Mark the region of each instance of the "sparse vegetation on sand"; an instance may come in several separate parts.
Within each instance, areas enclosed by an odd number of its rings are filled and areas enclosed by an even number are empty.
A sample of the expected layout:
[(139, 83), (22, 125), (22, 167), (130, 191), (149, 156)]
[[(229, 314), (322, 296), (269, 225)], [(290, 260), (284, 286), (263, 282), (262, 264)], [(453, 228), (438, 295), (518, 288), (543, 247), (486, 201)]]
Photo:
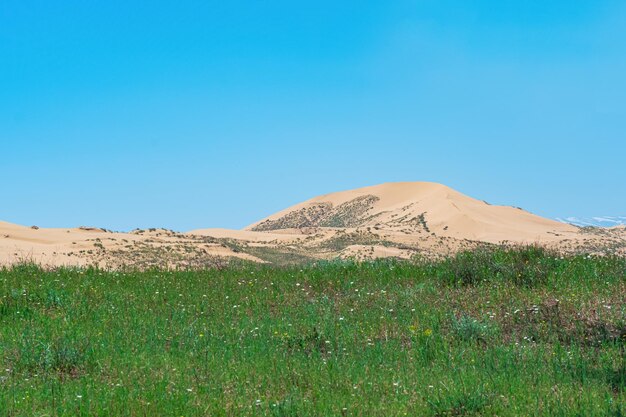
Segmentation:
[(463, 253), (444, 261), (409, 261), (383, 260), (371, 262), (334, 261), (289, 267), (242, 263), (223, 268), (194, 271), (107, 272), (95, 269), (62, 269), (46, 271), (32, 265), (17, 265), (0, 271), (0, 414), (10, 416), (246, 416), (446, 416), (477, 415), (624, 416), (626, 405), (626, 259), (615, 257), (563, 257), (538, 248), (497, 248)]
[(293, 211), (275, 220), (266, 220), (251, 228), (254, 231), (268, 231), (292, 228), (315, 227), (334, 227), (338, 228), (355, 227), (360, 225), (372, 218), (363, 219), (367, 212), (372, 209), (373, 204), (380, 199), (372, 195), (363, 195), (338, 205), (336, 208), (331, 204), (326, 202), (314, 204)]

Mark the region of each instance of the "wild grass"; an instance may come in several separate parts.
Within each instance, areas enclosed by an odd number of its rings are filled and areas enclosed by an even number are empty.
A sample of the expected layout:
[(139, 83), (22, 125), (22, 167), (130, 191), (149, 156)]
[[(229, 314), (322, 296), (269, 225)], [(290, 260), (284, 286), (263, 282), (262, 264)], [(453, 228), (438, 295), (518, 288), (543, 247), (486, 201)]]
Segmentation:
[(179, 271), (110, 272), (94, 269), (62, 269), (47, 272), (29, 264), (0, 271), (0, 415), (9, 416), (395, 416), (527, 415), (582, 416), (623, 416), (626, 412), (626, 259), (582, 256), (565, 258), (538, 248), (485, 250), (461, 254), (449, 260), (404, 262), (391, 260), (361, 263), (337, 261), (280, 268), (264, 265), (240, 264), (219, 270)]

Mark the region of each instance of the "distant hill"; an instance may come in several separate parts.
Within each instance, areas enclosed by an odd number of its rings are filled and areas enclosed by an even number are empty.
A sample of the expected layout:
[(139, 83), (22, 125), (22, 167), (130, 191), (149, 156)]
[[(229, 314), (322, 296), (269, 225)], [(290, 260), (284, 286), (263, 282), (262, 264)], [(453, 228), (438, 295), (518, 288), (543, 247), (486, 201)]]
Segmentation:
[(527, 241), (551, 239), (559, 235), (576, 233), (577, 229), (571, 225), (540, 217), (518, 208), (507, 206), (495, 206), (467, 196), (441, 184), (425, 182), (404, 182), (400, 183), (389, 183), (319, 196), (281, 211), (247, 227), (246, 230), (261, 232), (308, 228), (365, 228), (410, 233), (442, 236), (491, 242), (510, 241)]
[(425, 182), (401, 182), (384, 184), (328, 194), (313, 198), (265, 218), (243, 230), (203, 229), (182, 233), (157, 228), (120, 233), (94, 227), (52, 229), (34, 226), (22, 226), (0, 221), (0, 267), (26, 261), (48, 266), (77, 265), (81, 266), (96, 265), (102, 268), (201, 268), (222, 266), (229, 260), (263, 262), (285, 265), (341, 258), (364, 260), (385, 257), (409, 259), (416, 257), (438, 258), (493, 244), (537, 244), (554, 248), (564, 253), (584, 253), (626, 255), (626, 226), (616, 226), (624, 217), (592, 218), (594, 222), (566, 219), (580, 226), (607, 224), (611, 228), (583, 227), (540, 217), (516, 207), (492, 205), (470, 197), (441, 184)]

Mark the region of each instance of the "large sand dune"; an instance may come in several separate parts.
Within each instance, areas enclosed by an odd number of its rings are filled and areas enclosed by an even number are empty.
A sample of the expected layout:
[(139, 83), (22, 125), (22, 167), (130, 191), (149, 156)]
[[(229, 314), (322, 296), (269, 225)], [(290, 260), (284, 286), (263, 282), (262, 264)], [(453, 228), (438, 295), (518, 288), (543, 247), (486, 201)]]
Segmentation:
[(411, 233), (433, 233), (438, 236), (482, 241), (494, 243), (503, 241), (520, 242), (552, 241), (564, 236), (572, 236), (578, 233), (578, 228), (531, 214), (521, 209), (507, 206), (496, 206), (471, 198), (443, 185), (425, 182), (407, 182), (403, 183), (390, 183), (320, 196), (279, 212), (248, 227), (249, 231), (274, 231), (287, 228), (326, 227), (363, 227)]
[(547, 245), (566, 252), (587, 252), (626, 255), (626, 228), (581, 228), (540, 217), (518, 208), (492, 205), (469, 197), (443, 185), (425, 182), (406, 182), (385, 184), (319, 196), (281, 211), (240, 230), (218, 229), (202, 229), (181, 233), (161, 229), (137, 230), (126, 234), (95, 228), (45, 229), (0, 222), (0, 266), (27, 260), (50, 266), (73, 265), (94, 265), (107, 268), (132, 267), (144, 268), (155, 267), (195, 268), (217, 265), (229, 258), (260, 262), (290, 263), (339, 257), (353, 257), (359, 259), (382, 257), (443, 256), (482, 245), (503, 243)]

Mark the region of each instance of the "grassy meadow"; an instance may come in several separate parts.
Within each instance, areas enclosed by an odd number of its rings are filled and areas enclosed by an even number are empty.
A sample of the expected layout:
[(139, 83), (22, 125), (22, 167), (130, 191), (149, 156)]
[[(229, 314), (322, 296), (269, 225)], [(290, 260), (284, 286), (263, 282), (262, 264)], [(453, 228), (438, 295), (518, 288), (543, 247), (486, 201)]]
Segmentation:
[(28, 264), (0, 270), (0, 416), (456, 416), (467, 415), (626, 416), (626, 259), (582, 256), (564, 258), (534, 247), (467, 252), (443, 261), (320, 262), (303, 266), (274, 267), (269, 265), (233, 264), (225, 268), (199, 271), (136, 271), (114, 272), (91, 269), (62, 269), (47, 271)]

